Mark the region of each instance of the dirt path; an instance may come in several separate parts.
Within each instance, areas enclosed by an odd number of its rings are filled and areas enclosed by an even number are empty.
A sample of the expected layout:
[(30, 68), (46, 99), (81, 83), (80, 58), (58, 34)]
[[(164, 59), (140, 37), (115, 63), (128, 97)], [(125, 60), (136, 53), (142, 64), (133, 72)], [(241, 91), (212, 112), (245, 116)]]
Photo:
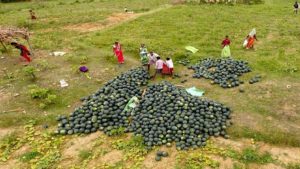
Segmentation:
[(125, 23), (136, 19), (142, 16), (149, 15), (160, 11), (171, 7), (173, 5), (166, 5), (164, 6), (159, 8), (143, 13), (115, 13), (111, 15), (103, 21), (99, 22), (95, 22), (83, 23), (72, 25), (65, 26), (64, 29), (69, 30), (81, 32), (89, 32), (101, 30), (108, 28), (111, 28)]

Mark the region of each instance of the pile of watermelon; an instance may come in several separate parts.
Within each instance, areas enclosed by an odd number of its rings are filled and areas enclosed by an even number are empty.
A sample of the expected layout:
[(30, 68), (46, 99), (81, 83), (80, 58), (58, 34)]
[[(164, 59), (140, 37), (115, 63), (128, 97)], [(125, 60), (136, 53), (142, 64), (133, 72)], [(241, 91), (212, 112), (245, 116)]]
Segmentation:
[[(180, 89), (168, 82), (164, 82), (148, 85), (149, 73), (142, 68), (136, 68), (128, 71), (110, 81), (94, 94), (82, 99), (83, 104), (68, 116), (62, 115), (58, 117), (59, 124), (56, 133), (61, 134), (72, 134), (83, 133), (88, 134), (99, 130), (108, 135), (112, 135), (117, 131), (132, 132), (137, 135), (142, 135), (144, 140), (145, 145), (149, 148), (165, 144), (170, 146), (174, 141), (178, 149), (183, 150), (194, 148), (206, 145), (206, 140), (211, 136), (222, 136), (227, 138), (226, 128), (230, 125), (229, 121), (231, 112), (229, 108), (217, 102), (196, 97), (191, 95), (184, 90)], [(137, 107), (127, 110), (125, 108), (129, 100), (134, 96), (139, 99), (139, 103)], [(142, 96), (142, 88), (147, 85), (146, 93)]]

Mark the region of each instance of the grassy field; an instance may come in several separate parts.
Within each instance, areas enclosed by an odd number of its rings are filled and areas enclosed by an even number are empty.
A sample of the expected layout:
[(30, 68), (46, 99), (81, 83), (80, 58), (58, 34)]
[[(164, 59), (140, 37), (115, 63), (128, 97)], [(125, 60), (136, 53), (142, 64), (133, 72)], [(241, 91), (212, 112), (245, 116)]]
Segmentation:
[[(265, 4), (249, 5), (201, 5), (190, 3), (180, 3), (170, 0), (152, 0), (148, 1), (136, 0), (51, 0), (21, 3), (0, 4), (0, 26), (11, 26), (28, 27), (33, 33), (31, 41), (34, 52), (33, 61), (30, 65), (36, 70), (36, 80), (27, 75), (22, 64), (18, 59), (18, 51), (11, 48), (7, 51), (0, 49), (1, 62), (0, 83), (0, 161), (0, 168), (90, 168), (101, 165), (95, 168), (199, 168), (207, 166), (214, 168), (270, 168), (279, 167), (293, 169), (299, 168), (300, 159), (292, 157), (300, 154), (300, 72), (300, 48), (299, 16), (293, 14), (292, 0), (265, 0)], [(230, 89), (222, 89), (206, 80), (192, 79), (192, 73), (182, 66), (176, 64), (176, 72), (182, 75), (189, 74), (187, 83), (182, 84), (187, 87), (195, 86), (206, 91), (205, 97), (221, 102), (232, 108), (234, 125), (228, 129), (232, 142), (221, 144), (222, 140), (214, 139), (208, 149), (185, 152), (178, 152), (174, 149), (170, 149), (171, 155), (167, 160), (157, 163), (153, 161), (155, 151), (145, 152), (138, 139), (131, 139), (126, 135), (110, 138), (99, 133), (88, 136), (74, 136), (66, 137), (54, 136), (50, 133), (56, 128), (55, 117), (59, 114), (68, 114), (81, 103), (79, 99), (92, 93), (98, 89), (107, 81), (119, 74), (133, 67), (139, 66), (138, 48), (140, 43), (145, 43), (149, 49), (159, 53), (162, 57), (171, 56), (175, 62), (185, 57), (184, 47), (188, 45), (195, 46), (200, 51), (188, 58), (193, 62), (208, 57), (219, 57), (221, 52), (220, 42), (227, 34), (232, 41), (231, 50), (234, 58), (248, 61), (253, 71), (243, 76), (242, 80), (247, 81), (256, 74), (262, 75), (262, 81), (253, 85), (246, 83), (242, 87)], [(49, 89), (51, 94), (57, 97), (43, 109), (43, 100), (32, 99), (29, 95), (33, 84), (41, 88)], [(112, 56), (111, 45), (117, 39), (121, 41), (125, 55), (125, 65), (119, 67)], [(254, 26), (257, 30), (258, 41), (255, 45), (255, 50), (244, 50), (241, 46), (246, 35)], [(90, 79), (76, 71), (80, 65), (88, 65)], [(34, 9), (38, 17), (36, 21), (29, 20), (28, 9)], [(66, 51), (67, 55), (60, 57), (49, 56), (51, 51)], [(59, 88), (59, 79), (64, 79), (71, 85), (66, 88)], [(135, 14), (124, 14), (123, 9), (126, 5)], [(277, 149), (289, 155), (283, 157), (275, 153)], [(109, 163), (111, 156), (119, 160)], [(44, 124), (49, 125), (49, 129), (41, 129)], [(176, 84), (181, 84), (179, 80), (170, 80)], [(245, 93), (240, 93), (239, 88), (245, 89)], [(236, 149), (240, 144), (243, 149)]]

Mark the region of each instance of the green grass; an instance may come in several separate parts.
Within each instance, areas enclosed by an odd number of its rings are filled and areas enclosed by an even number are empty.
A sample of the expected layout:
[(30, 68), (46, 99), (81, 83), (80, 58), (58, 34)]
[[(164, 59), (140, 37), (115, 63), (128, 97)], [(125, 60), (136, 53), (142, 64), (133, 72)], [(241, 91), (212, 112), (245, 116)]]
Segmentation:
[(0, 144), (0, 151), (1, 149), (0, 157), (1, 155), (0, 161), (6, 161), (8, 156), (9, 156), (17, 145), (18, 143), (18, 136), (16, 132), (12, 132), (14, 133), (10, 133), (6, 135), (2, 138), (1, 137)]
[(79, 157), (82, 161), (88, 159), (92, 154), (93, 153), (89, 150), (80, 150), (78, 155)]
[(40, 155), (40, 153), (35, 151), (30, 151), (32, 152), (27, 152), (21, 155), (19, 158), (22, 162), (28, 162), (33, 159)]
[(289, 169), (300, 169), (300, 163), (292, 163), (288, 164), (286, 168)]
[(270, 153), (266, 152), (262, 154), (258, 154), (260, 153), (255, 149), (251, 148), (247, 148), (245, 149), (244, 149), (239, 159), (242, 162), (247, 164), (248, 163), (254, 163), (263, 164), (270, 163), (274, 162), (274, 160), (271, 155)]
[(262, 141), (277, 145), (287, 145), (295, 147), (299, 147), (300, 145), (300, 141), (298, 137), (295, 137), (295, 135), (291, 133), (287, 133), (279, 131), (278, 131), (275, 129), (266, 129), (263, 131), (259, 131), (251, 129), (246, 127), (240, 126), (232, 128), (230, 128), (229, 131), (230, 132), (232, 137), (237, 138), (246, 138), (253, 139), (257, 141)]

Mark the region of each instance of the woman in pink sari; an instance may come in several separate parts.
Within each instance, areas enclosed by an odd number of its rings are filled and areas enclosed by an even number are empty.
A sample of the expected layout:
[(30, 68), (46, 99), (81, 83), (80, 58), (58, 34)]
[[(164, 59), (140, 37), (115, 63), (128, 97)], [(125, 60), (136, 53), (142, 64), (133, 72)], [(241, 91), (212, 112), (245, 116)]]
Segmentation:
[(123, 64), (124, 62), (124, 58), (123, 53), (121, 48), (121, 44), (120, 43), (116, 41), (113, 46), (113, 51), (115, 56), (117, 57), (119, 64)]

